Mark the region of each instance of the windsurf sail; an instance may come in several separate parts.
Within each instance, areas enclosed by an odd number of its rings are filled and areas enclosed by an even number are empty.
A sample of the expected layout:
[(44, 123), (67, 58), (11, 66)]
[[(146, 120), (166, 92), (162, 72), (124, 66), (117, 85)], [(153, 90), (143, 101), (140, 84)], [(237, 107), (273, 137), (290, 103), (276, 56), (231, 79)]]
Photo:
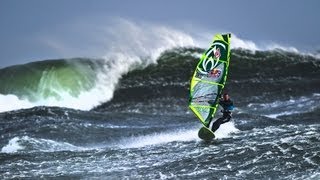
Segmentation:
[(192, 77), (190, 85), (190, 90), (189, 107), (203, 124), (204, 126), (208, 126), (210, 120), (214, 115), (217, 109), (220, 96), (225, 84), (227, 77), (229, 65), (230, 55), (230, 44), (231, 34), (216, 34), (211, 45), (208, 50), (203, 53)]

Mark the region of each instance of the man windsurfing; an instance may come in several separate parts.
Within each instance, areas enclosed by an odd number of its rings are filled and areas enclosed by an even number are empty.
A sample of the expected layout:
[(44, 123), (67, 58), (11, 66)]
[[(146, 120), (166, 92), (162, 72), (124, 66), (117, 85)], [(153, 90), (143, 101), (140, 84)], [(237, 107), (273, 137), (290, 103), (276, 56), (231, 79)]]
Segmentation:
[(234, 108), (233, 101), (232, 101), (227, 93), (224, 93), (222, 98), (220, 98), (219, 103), (219, 105), (224, 109), (221, 111), (223, 114), (224, 115), (215, 121), (214, 122), (212, 121), (213, 117), (211, 119), (209, 124), (209, 128), (214, 132), (219, 128), (221, 124), (225, 123), (230, 121), (232, 117), (232, 112), (231, 112), (233, 109)]
[[(190, 91), (189, 106), (190, 108), (203, 125), (203, 127), (198, 131), (198, 135), (200, 139), (206, 140), (210, 140), (214, 139), (215, 135), (211, 130), (212, 127), (214, 131), (219, 128), (220, 124), (224, 123), (230, 120), (231, 116), (230, 112), (231, 108), (227, 108), (228, 96), (219, 103), (223, 106), (226, 105), (224, 109), (225, 112), (223, 116), (213, 123), (212, 118), (214, 116), (218, 106), (219, 100), (217, 96), (220, 96), (226, 82), (228, 73), (230, 58), (230, 47), (231, 33), (226, 34), (216, 34), (213, 39), (213, 41), (208, 49), (204, 52), (199, 61), (196, 67), (190, 83)], [(208, 102), (211, 100), (213, 102)]]

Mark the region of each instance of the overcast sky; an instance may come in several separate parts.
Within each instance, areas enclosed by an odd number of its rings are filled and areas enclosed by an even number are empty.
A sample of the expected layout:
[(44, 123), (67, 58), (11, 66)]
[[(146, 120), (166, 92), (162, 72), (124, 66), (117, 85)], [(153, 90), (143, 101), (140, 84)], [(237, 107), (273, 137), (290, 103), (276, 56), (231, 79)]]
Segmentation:
[[(93, 37), (97, 30), (96, 26), (106, 24), (113, 19), (122, 18), (132, 22), (142, 22), (169, 26), (182, 31), (186, 28), (196, 30), (204, 29), (207, 33), (221, 31), (230, 31), (242, 39), (246, 39), (260, 44), (272, 42), (287, 46), (293, 46), (300, 50), (313, 51), (320, 48), (320, 0), (271, 0), (265, 1), (243, 0), (200, 0), (115, 0), (0, 0), (0, 67), (23, 63), (38, 60), (53, 58), (63, 58), (54, 47), (64, 48), (63, 44), (58, 45), (49, 40), (56, 38), (75, 48), (69, 56), (99, 56), (98, 49), (102, 49), (103, 43), (99, 44)], [(91, 51), (80, 52), (84, 48), (90, 49)], [(109, 40), (102, 38), (105, 42)], [(75, 32), (74, 27), (78, 27)]]

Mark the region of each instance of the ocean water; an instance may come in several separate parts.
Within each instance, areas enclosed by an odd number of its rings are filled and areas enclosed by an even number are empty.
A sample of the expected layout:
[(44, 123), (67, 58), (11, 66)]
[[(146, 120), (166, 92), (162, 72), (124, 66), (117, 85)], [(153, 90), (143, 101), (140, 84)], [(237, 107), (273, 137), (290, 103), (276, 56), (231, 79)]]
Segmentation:
[[(127, 64), (123, 61), (117, 63), (116, 59), (98, 59), (82, 58), (36, 61), (32, 63), (0, 69), (0, 133), (0, 179), (36, 179), (40, 178), (79, 179), (320, 179), (320, 103), (320, 60), (314, 56), (280, 49), (258, 50), (249, 50), (238, 48), (232, 49), (229, 75), (225, 89), (234, 101), (236, 108), (231, 122), (222, 125), (216, 133), (217, 138), (211, 142), (203, 142), (196, 136), (201, 124), (188, 108), (189, 81), (200, 55), (205, 49), (189, 47), (168, 48), (157, 55), (147, 57)], [(217, 118), (222, 114), (216, 113)]]

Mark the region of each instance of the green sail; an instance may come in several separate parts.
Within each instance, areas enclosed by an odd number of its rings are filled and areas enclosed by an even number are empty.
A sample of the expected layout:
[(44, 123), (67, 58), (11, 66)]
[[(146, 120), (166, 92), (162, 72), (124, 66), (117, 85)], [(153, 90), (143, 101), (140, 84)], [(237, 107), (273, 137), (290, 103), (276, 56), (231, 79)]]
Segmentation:
[(218, 101), (221, 93), (224, 87), (227, 77), (229, 65), (230, 55), (230, 44), (231, 34), (216, 34), (211, 45), (209, 49), (205, 51), (200, 60), (191, 79), (190, 90), (189, 108), (190, 108), (203, 124), (203, 125), (208, 126), (209, 121), (214, 115), (217, 109), (218, 105)]

